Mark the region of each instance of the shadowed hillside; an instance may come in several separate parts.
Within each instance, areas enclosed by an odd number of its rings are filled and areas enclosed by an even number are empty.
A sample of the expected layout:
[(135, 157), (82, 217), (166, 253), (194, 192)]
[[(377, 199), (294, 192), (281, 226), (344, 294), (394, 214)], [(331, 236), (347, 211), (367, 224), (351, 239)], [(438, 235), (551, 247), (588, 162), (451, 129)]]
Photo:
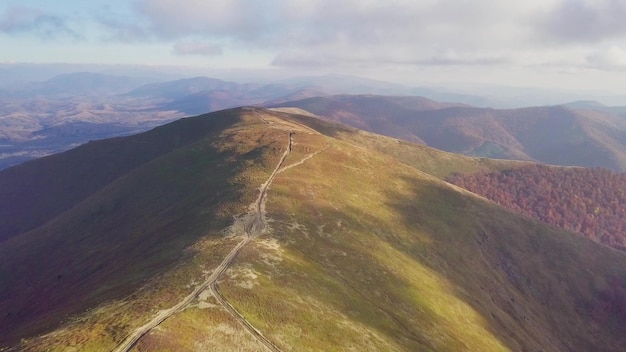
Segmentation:
[(233, 123), (233, 114), (223, 114), (209, 120), (193, 119), (184, 119), (175, 123), (156, 128), (149, 132), (128, 137), (91, 142), (78, 148), (4, 170), (0, 174), (0, 197), (3, 201), (0, 205), (0, 241), (32, 229), (46, 222), (65, 211), (122, 176), (144, 164), (182, 147), (198, 141), (213, 130), (217, 133), (227, 125)]
[[(63, 212), (46, 211), (28, 230), (18, 231), (0, 245), (0, 312), (0, 346), (14, 346), (15, 350), (42, 351), (89, 350), (97, 351), (164, 350), (259, 351), (263, 346), (280, 351), (358, 350), (363, 351), (534, 351), (593, 350), (620, 351), (626, 348), (622, 328), (626, 322), (626, 255), (581, 237), (520, 216), (448, 183), (422, 170), (442, 176), (465, 170), (498, 170), (507, 163), (455, 156), (308, 117), (245, 107), (188, 119), (136, 136), (101, 142), (101, 149), (90, 150), (88, 145), (56, 157), (66, 161), (64, 178), (84, 185), (81, 195), (68, 202)], [(61, 198), (70, 185), (62, 183), (40, 193), (28, 193), (17, 174), (55, 173), (53, 157), (25, 164), (9, 178), (27, 201)], [(72, 161), (96, 168), (104, 160), (80, 158), (100, 151), (125, 169), (87, 188), (89, 177), (75, 176)], [(152, 157), (132, 162), (105, 150), (126, 145), (132, 140), (150, 140), (163, 146)], [(17, 213), (15, 223), (28, 223), (26, 214)], [(7, 171), (0, 173), (0, 181), (7, 185)]]
[(340, 122), (359, 128), (452, 152), (484, 157), (523, 160), (532, 160), (550, 164), (592, 167), (597, 166), (626, 171), (626, 120), (622, 117), (606, 112), (572, 110), (563, 106), (538, 107), (504, 110), (458, 106), (440, 103), (417, 97), (345, 96), (312, 98), (277, 104), (281, 107), (298, 107), (329, 120)]

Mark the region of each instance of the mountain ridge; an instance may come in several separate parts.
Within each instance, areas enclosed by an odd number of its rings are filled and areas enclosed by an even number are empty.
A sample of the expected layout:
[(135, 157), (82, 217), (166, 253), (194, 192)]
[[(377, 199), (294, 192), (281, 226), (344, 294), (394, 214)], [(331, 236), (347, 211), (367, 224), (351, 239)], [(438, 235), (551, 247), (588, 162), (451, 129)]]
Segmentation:
[[(604, 112), (575, 110), (562, 106), (533, 107), (507, 110), (500, 109), (482, 108), (436, 103), (429, 105), (408, 106), (397, 103), (397, 97), (363, 96), (336, 96), (312, 98), (274, 105), (278, 107), (298, 107), (328, 120), (337, 121), (373, 132), (428, 145), (441, 150), (473, 156), (534, 161), (565, 166), (604, 167), (619, 171), (626, 170), (626, 121), (619, 116)], [(420, 98), (406, 98), (416, 100)]]
[[(145, 134), (108, 142), (118, 144), (153, 136), (155, 141), (174, 145), (171, 150), (146, 162), (122, 162), (129, 170), (52, 218), (33, 229), (0, 243), (1, 308), (10, 307), (11, 316), (0, 316), (1, 344), (32, 351), (55, 349), (112, 350), (136, 329), (186, 296), (218, 267), (243, 237), (232, 231), (233, 217), (245, 215), (263, 192), (259, 188), (275, 172), (274, 180), (267, 184), (267, 231), (244, 248), (219, 282), (219, 291), (241, 315), (282, 350), (358, 349), (365, 350), (514, 350), (558, 350), (598, 348), (617, 352), (626, 346), (620, 328), (626, 319), (618, 308), (626, 302), (620, 294), (626, 282), (626, 257), (620, 252), (510, 212), (467, 191), (441, 181), (440, 177), (460, 168), (500, 168), (505, 161), (490, 163), (479, 158), (455, 159), (449, 154), (333, 124), (310, 117), (252, 108), (228, 110), (179, 121)], [(139, 339), (136, 349), (207, 350), (258, 350), (260, 345), (232, 319), (210, 292), (203, 291), (187, 309), (176, 313)], [(275, 173), (287, 149), (291, 149), (282, 172)], [(25, 170), (38, 168), (48, 159), (24, 164)], [(189, 141), (183, 132), (201, 137)], [(437, 178), (419, 167), (439, 173)], [(423, 167), (419, 160), (433, 158)], [(285, 146), (290, 135), (294, 142)]]

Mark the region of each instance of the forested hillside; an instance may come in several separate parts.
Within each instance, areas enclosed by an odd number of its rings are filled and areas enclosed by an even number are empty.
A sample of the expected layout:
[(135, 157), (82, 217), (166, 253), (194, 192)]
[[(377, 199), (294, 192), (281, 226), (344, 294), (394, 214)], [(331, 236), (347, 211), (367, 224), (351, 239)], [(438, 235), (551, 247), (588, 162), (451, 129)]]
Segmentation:
[(580, 233), (586, 237), (626, 252), (626, 173), (617, 173), (603, 168), (561, 168), (539, 165), (531, 165), (521, 168), (499, 172), (464, 175), (457, 174), (451, 177), (449, 181), (468, 190), (481, 195), (501, 205), (547, 223)]

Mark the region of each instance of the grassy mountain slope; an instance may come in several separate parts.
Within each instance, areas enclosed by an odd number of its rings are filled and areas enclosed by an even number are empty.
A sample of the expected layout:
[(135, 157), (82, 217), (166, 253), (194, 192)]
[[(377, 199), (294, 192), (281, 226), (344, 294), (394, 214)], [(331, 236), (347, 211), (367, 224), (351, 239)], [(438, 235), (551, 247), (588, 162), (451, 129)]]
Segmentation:
[[(619, 252), (515, 214), (449, 184), (393, 156), (392, 139), (385, 138), (378, 151), (368, 146), (376, 144), (372, 135), (362, 135), (313, 118), (255, 109), (238, 109), (177, 122), (164, 128), (174, 133), (184, 123), (195, 123), (194, 131), (205, 136), (178, 147), (124, 173), (47, 222), (0, 244), (1, 309), (13, 315), (1, 317), (3, 344), (10, 345), (27, 336), (17, 348), (35, 351), (110, 350), (162, 309), (175, 305), (214, 269), (241, 238), (238, 228), (227, 226), (257, 198), (259, 186), (266, 182), (283, 154), (287, 157), (270, 185), (265, 206), (267, 231), (244, 248), (218, 284), (225, 299), (282, 351), (344, 350), (453, 351), (597, 350), (618, 351), (626, 348), (621, 329), (625, 321), (626, 256)], [(133, 350), (225, 350), (256, 351), (262, 347), (205, 291), (192, 304), (143, 336)], [(293, 132), (290, 154), (284, 154), (289, 131)], [(45, 331), (50, 332), (35, 338), (32, 334)], [(438, 171), (445, 174), (447, 160)]]
[[(219, 147), (211, 143), (226, 127), (238, 123), (239, 115), (231, 113), (215, 114), (211, 119), (188, 119), (139, 135), (121, 140), (107, 140), (95, 145), (87, 145), (67, 153), (26, 164), (19, 180), (28, 180), (27, 176), (41, 172), (51, 184), (17, 184), (17, 191), (32, 192), (27, 204), (39, 205), (37, 222), (41, 224), (29, 231), (21, 233), (2, 243), (2, 266), (0, 270), (2, 306), (3, 315), (0, 319), (0, 335), (8, 339), (22, 332), (44, 328), (68, 313), (91, 306), (110, 297), (128, 294), (148, 277), (164, 271), (185, 256), (184, 250), (202, 236), (221, 231), (231, 220), (230, 203), (237, 201), (244, 186), (241, 172), (246, 162), (254, 164), (259, 156), (256, 152), (244, 156), (236, 137), (224, 136)], [(28, 210), (10, 215), (20, 223), (28, 222), (30, 215)], [(20, 171), (11, 168), (1, 176)], [(70, 165), (62, 162), (71, 160)]]
[[(362, 129), (428, 145), (442, 150), (476, 156), (523, 160), (532, 160), (559, 165), (600, 166), (618, 170), (626, 170), (626, 123), (623, 118), (609, 113), (572, 110), (562, 106), (513, 109), (507, 110), (453, 106), (433, 102), (423, 98), (370, 96), (334, 96), (305, 99), (276, 105), (282, 107), (298, 107), (329, 120), (341, 122)], [(411, 105), (398, 103), (398, 99), (423, 103)]]
[(233, 117), (228, 114), (207, 120), (195, 119), (184, 119), (175, 123), (156, 128), (148, 132), (128, 137), (111, 139), (92, 142), (67, 152), (50, 156), (4, 170), (0, 174), (0, 198), (4, 200), (0, 204), (0, 241), (34, 228), (52, 219), (100, 189), (138, 167), (186, 145), (196, 142), (207, 135), (211, 130), (219, 131), (232, 122)]
[(518, 168), (530, 163), (525, 162), (465, 156), (436, 149), (422, 145), (408, 142), (400, 139), (372, 133), (346, 125), (329, 121), (323, 121), (307, 111), (295, 108), (276, 108), (271, 111), (284, 112), (290, 114), (281, 116), (297, 121), (333, 137), (362, 147), (368, 150), (374, 150), (387, 155), (401, 162), (431, 175), (444, 179), (453, 174), (463, 172), (468, 173), (498, 171)]

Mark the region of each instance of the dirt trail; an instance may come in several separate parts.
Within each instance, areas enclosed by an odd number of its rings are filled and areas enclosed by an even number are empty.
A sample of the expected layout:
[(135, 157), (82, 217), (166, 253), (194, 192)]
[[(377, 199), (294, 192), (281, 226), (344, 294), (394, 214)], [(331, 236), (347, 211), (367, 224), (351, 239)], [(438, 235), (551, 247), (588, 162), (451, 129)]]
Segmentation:
[(297, 166), (301, 165), (306, 161), (326, 150), (330, 147), (330, 143), (324, 147), (324, 148), (317, 151), (308, 155), (299, 161), (284, 167), (279, 170), (278, 169), (278, 173), (281, 173), (287, 170)]
[(293, 133), (289, 131), (288, 142), (285, 151), (272, 173), (264, 184), (261, 185), (259, 195), (254, 203), (250, 205), (249, 213), (235, 221), (243, 221), (244, 237), (228, 254), (220, 264), (213, 272), (205, 282), (195, 288), (193, 291), (174, 306), (166, 310), (162, 310), (150, 321), (144, 325), (138, 328), (121, 343), (113, 352), (127, 352), (135, 345), (140, 338), (174, 314), (184, 309), (208, 287), (221, 305), (249, 332), (261, 343), (269, 350), (275, 352), (282, 351), (264, 336), (255, 328), (238, 312), (226, 301), (219, 291), (217, 282), (223, 274), (230, 266), (237, 256), (245, 246), (255, 238), (262, 234), (265, 229), (264, 210), (264, 203), (268, 189), (287, 157), (291, 152), (293, 140)]
[[(242, 226), (244, 230), (243, 238), (227, 255), (209, 277), (200, 285), (173, 307), (161, 311), (149, 322), (138, 328), (117, 347), (113, 352), (127, 352), (135, 345), (140, 338), (174, 314), (183, 310), (205, 290), (209, 289), (217, 300), (241, 325), (245, 329), (270, 351), (275, 352), (281, 352), (280, 348), (270, 341), (237, 311), (221, 294), (217, 282), (230, 266), (244, 247), (257, 237), (263, 234), (265, 227), (265, 203), (268, 189), (277, 174), (286, 170), (302, 164), (307, 160), (327, 149), (329, 145), (322, 149), (308, 155), (296, 163), (283, 167), (284, 162), (292, 150), (294, 132), (283, 127), (279, 129), (288, 130), (288, 140), (285, 151), (266, 182), (261, 185), (257, 199), (249, 207), (248, 213), (236, 219), (233, 227)], [(266, 124), (271, 125), (273, 124), (257, 112), (253, 112)], [(310, 130), (307, 126), (296, 124), (300, 127)]]
[(217, 300), (240, 324), (262, 344), (269, 350), (273, 352), (281, 352), (281, 349), (269, 340), (238, 312), (222, 295), (219, 290), (217, 284), (217, 280), (212, 282), (209, 287), (212, 293)]
[(159, 313), (150, 321), (144, 325), (138, 328), (124, 341), (113, 351), (118, 352), (127, 352), (135, 345), (140, 338), (172, 315), (184, 309), (208, 287), (213, 282), (217, 281), (223, 273), (231, 264), (241, 249), (251, 241), (251, 237), (246, 236), (243, 240), (236, 245), (228, 254), (212, 274), (204, 283), (198, 286), (187, 296), (174, 306), (168, 309), (159, 311)]

